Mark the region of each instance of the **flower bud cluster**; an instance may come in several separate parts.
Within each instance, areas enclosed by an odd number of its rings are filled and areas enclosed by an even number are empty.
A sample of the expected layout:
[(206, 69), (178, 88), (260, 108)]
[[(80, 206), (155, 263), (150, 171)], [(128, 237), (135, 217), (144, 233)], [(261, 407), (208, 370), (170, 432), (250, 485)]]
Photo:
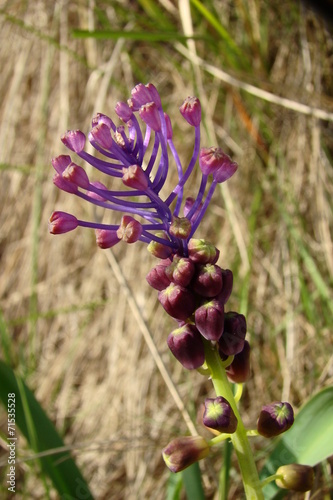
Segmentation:
[(176, 254), (163, 259), (147, 274), (147, 282), (158, 291), (158, 299), (165, 310), (169, 315), (178, 321), (178, 327), (170, 333), (167, 339), (167, 343), (171, 351), (178, 361), (187, 369), (196, 369), (203, 365), (205, 360), (204, 339), (217, 343), (220, 355), (224, 359), (234, 355), (234, 359), (229, 368), (231, 377), (243, 382), (249, 375), (249, 347), (245, 344), (246, 326), (246, 321), (244, 316), (235, 312), (225, 312), (225, 305), (231, 294), (233, 283), (233, 276), (230, 270), (222, 268), (216, 264), (220, 252), (211, 244), (203, 240), (191, 238), (187, 246), (187, 256)]

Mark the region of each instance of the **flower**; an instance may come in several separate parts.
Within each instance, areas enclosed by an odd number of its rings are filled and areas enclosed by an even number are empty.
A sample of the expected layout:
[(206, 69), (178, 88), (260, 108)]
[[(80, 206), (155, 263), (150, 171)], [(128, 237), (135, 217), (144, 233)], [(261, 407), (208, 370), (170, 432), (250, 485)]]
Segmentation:
[(280, 478), (276, 479), (276, 484), (281, 488), (301, 492), (305, 492), (311, 490), (313, 485), (314, 479), (314, 472), (312, 467), (305, 465), (297, 464), (295, 463), (281, 466), (277, 469), (276, 474), (280, 476)]
[(273, 437), (285, 432), (293, 425), (294, 419), (294, 414), (292, 406), (287, 402), (275, 402), (268, 405), (263, 406), (258, 419), (257, 425), (257, 429), (260, 435), (268, 438)]
[[(109, 248), (121, 241), (129, 243), (139, 240), (148, 244), (148, 250), (154, 255), (163, 259), (177, 254), (186, 258), (193, 254), (204, 253), (204, 258), (197, 257), (202, 264), (217, 262), (218, 253), (215, 247), (202, 249), (202, 240), (194, 240), (193, 236), (206, 211), (217, 184), (229, 178), (238, 167), (220, 148), (200, 148), (201, 105), (197, 97), (187, 97), (180, 107), (180, 112), (189, 125), (193, 127), (195, 135), (193, 153), (188, 165), (184, 168), (174, 144), (170, 117), (164, 113), (157, 89), (150, 82), (146, 85), (140, 83), (131, 92), (131, 98), (126, 102), (118, 102), (115, 107), (116, 116), (124, 123), (117, 126), (111, 118), (99, 112), (93, 119), (88, 139), (99, 155), (99, 159), (85, 151), (86, 135), (80, 130), (68, 130), (62, 138), (63, 144), (85, 163), (90, 165), (108, 177), (117, 178), (120, 184), (119, 189), (109, 189), (104, 183), (90, 179), (84, 167), (73, 162), (71, 156), (63, 155), (53, 158), (52, 164), (56, 172), (52, 181), (58, 188), (105, 209), (120, 212), (126, 217), (117, 225), (104, 224), (97, 221), (84, 221), (59, 211), (52, 213), (49, 223), (50, 233), (57, 234), (73, 230), (78, 226), (95, 228), (97, 244), (102, 248)], [(184, 198), (184, 188), (199, 158), (202, 175), (201, 183), (196, 196)], [(163, 199), (160, 194), (172, 164), (176, 166), (179, 181), (169, 195)], [(211, 187), (206, 190), (209, 173), (213, 174)]]
[(173, 472), (180, 472), (194, 463), (208, 456), (210, 449), (209, 445), (203, 437), (199, 436), (187, 436), (185, 437), (178, 437), (173, 440), (163, 449), (162, 454), (164, 460), (168, 468)]

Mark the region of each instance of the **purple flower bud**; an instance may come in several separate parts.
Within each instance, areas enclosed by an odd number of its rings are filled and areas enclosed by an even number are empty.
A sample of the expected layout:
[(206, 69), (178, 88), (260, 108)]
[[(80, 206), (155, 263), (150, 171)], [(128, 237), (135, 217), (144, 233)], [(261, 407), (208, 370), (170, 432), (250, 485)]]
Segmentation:
[(217, 250), (215, 246), (207, 242), (203, 239), (197, 239), (193, 238), (189, 240), (188, 247), (189, 256), (192, 261), (199, 264), (215, 263), (219, 255), (219, 251)]
[(281, 477), (275, 480), (277, 486), (281, 488), (301, 492), (305, 492), (311, 490), (313, 486), (314, 480), (314, 473), (313, 468), (307, 465), (295, 464), (289, 464), (281, 466), (277, 469), (276, 474), (280, 475)]
[(222, 270), (219, 266), (211, 264), (206, 264), (199, 267), (199, 271), (196, 275), (192, 285), (195, 292), (202, 296), (207, 297), (214, 297), (220, 293), (222, 289)]
[(181, 239), (186, 239), (190, 236), (192, 226), (190, 221), (185, 217), (178, 217), (174, 216), (171, 224), (169, 230), (170, 234), (175, 237)]
[(130, 120), (133, 114), (133, 112), (132, 110), (127, 103), (123, 102), (118, 102), (115, 107), (115, 111), (116, 113), (119, 117), (121, 119), (126, 123)]
[(221, 396), (214, 398), (206, 398), (205, 403), (205, 408), (203, 418), (203, 422), (205, 426), (223, 433), (227, 433), (231, 434), (235, 432), (237, 428), (238, 422), (233, 410), (227, 400)]
[(180, 437), (173, 440), (163, 449), (162, 454), (164, 460), (168, 468), (175, 473), (183, 470), (198, 461), (208, 456), (210, 452), (210, 447), (204, 438), (200, 436), (188, 436), (186, 437)]
[(146, 277), (148, 284), (155, 289), (160, 291), (166, 288), (170, 285), (170, 280), (166, 274), (166, 269), (171, 262), (170, 259), (165, 259), (165, 261), (157, 265), (150, 271)]
[(98, 113), (93, 117), (92, 122), (92, 127), (94, 127), (103, 123), (104, 124), (106, 125), (108, 129), (111, 129), (113, 124), (111, 119), (106, 115), (102, 113)]
[(159, 94), (156, 88), (152, 83), (149, 83), (145, 86), (147, 90), (148, 90), (151, 97), (151, 101), (155, 102), (156, 105), (159, 109), (161, 106), (161, 99)]
[(159, 132), (161, 129), (161, 121), (157, 106), (154, 102), (150, 102), (146, 104), (145, 104), (140, 108), (139, 113), (140, 117), (150, 128), (156, 132)]
[(92, 128), (89, 134), (89, 139), (91, 142), (95, 142), (94, 141), (106, 150), (111, 150), (113, 141), (112, 140), (110, 129), (106, 124), (102, 122)]
[(142, 233), (142, 225), (135, 219), (128, 215), (124, 215), (121, 220), (121, 224), (116, 232), (119, 239), (127, 243), (133, 243), (137, 241), (140, 237)]
[(71, 162), (62, 173), (62, 177), (66, 180), (70, 182), (83, 189), (88, 189), (90, 184), (88, 176), (84, 169), (78, 165), (72, 162)]
[(224, 163), (213, 173), (213, 177), (216, 182), (218, 183), (222, 183), (229, 179), (236, 172), (238, 168), (238, 164), (236, 162), (232, 162), (232, 161), (229, 156), (225, 155), (226, 159)]
[[(184, 215), (186, 218), (192, 207), (195, 201), (194, 198), (190, 197), (187, 197), (185, 201), (184, 210), (183, 208)], [(200, 212), (203, 205), (202, 201), (192, 216), (191, 219), (195, 219)]]
[(78, 225), (78, 221), (76, 217), (70, 214), (60, 211), (56, 211), (51, 214), (48, 225), (49, 231), (52, 234), (62, 234), (74, 230)]
[[(224, 169), (217, 174), (218, 179), (223, 178), (221, 172), (225, 170), (227, 172), (231, 174), (224, 179), (225, 180), (233, 175), (237, 168), (237, 164), (235, 168), (230, 166), (231, 162), (229, 156), (225, 154), (221, 148), (217, 147), (212, 147), (208, 148), (202, 148), (199, 153), (199, 165), (203, 174), (206, 175), (213, 174), (220, 169)], [(223, 180), (219, 180), (215, 179), (219, 182), (223, 182)]]
[(219, 294), (218, 299), (223, 305), (226, 304), (231, 294), (233, 286), (233, 274), (231, 270), (226, 269), (222, 269), (222, 281), (223, 283), (221, 292)]
[(66, 168), (71, 162), (71, 157), (68, 155), (61, 155), (57, 157), (56, 157), (51, 160), (52, 165), (56, 171), (57, 173), (61, 175)]
[(292, 406), (287, 402), (275, 402), (271, 404), (263, 406), (258, 419), (257, 425), (257, 429), (260, 435), (268, 438), (276, 436), (288, 430), (292, 425), (294, 421), (294, 414)]
[(190, 125), (196, 127), (200, 125), (201, 119), (201, 105), (199, 99), (195, 97), (190, 96), (185, 99), (182, 105), (179, 109), (181, 114)]
[(112, 247), (117, 244), (120, 240), (117, 234), (117, 230), (112, 230), (96, 229), (95, 234), (96, 232), (96, 242), (99, 247), (103, 249), (107, 249)]
[(205, 358), (204, 345), (200, 334), (194, 325), (189, 324), (185, 324), (170, 333), (167, 339), (168, 346), (175, 358), (187, 369), (196, 369), (203, 365)]
[(235, 383), (243, 383), (247, 381), (250, 376), (250, 345), (246, 339), (242, 351), (235, 355), (233, 360), (231, 364), (226, 368), (226, 373), (229, 380)]
[(132, 188), (144, 191), (148, 188), (148, 179), (146, 175), (142, 169), (139, 165), (131, 165), (130, 167), (122, 169), (123, 174), (122, 180), (125, 185)]
[(167, 140), (168, 140), (172, 139), (173, 135), (172, 125), (171, 122), (170, 118), (168, 114), (164, 113), (164, 114), (166, 125)]
[(218, 341), (221, 336), (223, 332), (224, 322), (224, 308), (222, 304), (215, 299), (199, 307), (195, 312), (195, 324), (200, 333), (204, 337), (208, 340), (214, 341)]
[(185, 288), (190, 282), (193, 276), (195, 269), (195, 267), (191, 260), (187, 258), (182, 258), (178, 256), (175, 256), (172, 262), (165, 270), (165, 273), (169, 280)]
[(190, 317), (193, 312), (195, 308), (195, 297), (190, 291), (185, 288), (175, 284), (171, 283), (168, 287), (158, 293), (158, 298), (161, 304), (168, 314), (174, 318), (181, 320), (185, 320)]
[(224, 330), (223, 334), (219, 340), (219, 349), (221, 357), (224, 355), (229, 356), (237, 354), (243, 350), (246, 333), (246, 321), (245, 317), (241, 314), (234, 312), (229, 312), (225, 314), (224, 321)]
[(132, 89), (131, 93), (132, 97), (132, 101), (134, 105), (134, 109), (137, 110), (142, 106), (153, 101), (153, 100), (152, 96), (149, 90), (144, 84), (140, 83), (139, 83)]
[(77, 153), (80, 153), (84, 148), (86, 140), (86, 137), (84, 133), (79, 130), (71, 130), (66, 132), (61, 138), (62, 141), (65, 146), (69, 149)]
[(55, 186), (64, 191), (72, 194), (77, 193), (78, 190), (77, 185), (65, 179), (60, 175), (57, 172), (53, 177), (53, 182)]

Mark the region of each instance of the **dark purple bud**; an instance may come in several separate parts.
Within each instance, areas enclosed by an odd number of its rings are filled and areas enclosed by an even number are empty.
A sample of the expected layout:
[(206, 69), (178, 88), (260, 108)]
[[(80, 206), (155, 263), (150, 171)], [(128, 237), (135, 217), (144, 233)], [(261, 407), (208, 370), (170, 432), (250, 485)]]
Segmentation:
[(167, 339), (168, 346), (174, 356), (185, 368), (190, 370), (198, 368), (202, 366), (205, 360), (204, 344), (200, 334), (194, 325), (189, 324), (185, 324), (170, 333)]
[(198, 272), (195, 277), (193, 283), (193, 288), (195, 292), (202, 296), (207, 297), (215, 297), (221, 292), (223, 283), (222, 278), (222, 270), (219, 266), (211, 264), (207, 264), (200, 267)]
[(123, 102), (118, 102), (115, 107), (115, 111), (119, 118), (125, 122), (126, 123), (130, 120), (133, 114), (133, 112), (131, 108), (129, 107), (127, 103)]
[(229, 312), (225, 314), (224, 321), (224, 331), (219, 341), (219, 349), (221, 357), (235, 355), (243, 350), (246, 333), (246, 321), (245, 317), (241, 314), (234, 312)]
[(207, 398), (205, 401), (205, 409), (203, 417), (203, 422), (205, 426), (223, 433), (228, 433), (232, 434), (236, 431), (238, 423), (237, 419), (229, 403), (226, 399), (221, 396), (214, 398)]
[(158, 293), (158, 298), (161, 304), (168, 314), (174, 318), (181, 320), (185, 320), (191, 316), (194, 311), (195, 307), (195, 297), (190, 291), (185, 288), (175, 284), (171, 283), (168, 287)]
[(136, 220), (128, 215), (124, 215), (121, 220), (121, 223), (117, 231), (117, 235), (119, 239), (127, 243), (133, 243), (137, 241), (140, 237), (142, 233), (142, 227), (141, 223)]
[(56, 157), (51, 160), (52, 165), (58, 174), (62, 175), (63, 172), (66, 168), (71, 162), (71, 157), (68, 155), (61, 155), (57, 157)]
[(163, 449), (162, 454), (164, 460), (168, 468), (175, 473), (183, 470), (198, 461), (208, 456), (210, 452), (210, 448), (206, 440), (200, 436), (188, 436), (186, 437), (180, 437), (173, 440)]
[(117, 234), (117, 230), (111, 230), (97, 229), (95, 230), (96, 236), (96, 242), (99, 247), (103, 249), (107, 249), (112, 247), (117, 244), (120, 240)]
[(213, 300), (201, 306), (195, 311), (195, 324), (200, 333), (204, 337), (208, 340), (214, 341), (218, 341), (223, 333), (224, 321), (224, 307), (218, 300)]
[(216, 177), (213, 178), (218, 182), (222, 182), (227, 179), (233, 175), (237, 168), (237, 164), (232, 163), (229, 156), (225, 154), (221, 148), (217, 147), (211, 147), (209, 148), (202, 148), (199, 153), (199, 165), (203, 174), (205, 175), (214, 174), (216, 173)]
[(140, 117), (150, 128), (156, 132), (160, 131), (161, 129), (161, 121), (157, 106), (154, 102), (147, 102), (149, 103), (145, 104), (140, 108), (139, 113)]
[(176, 217), (174, 216), (171, 224), (169, 230), (170, 234), (175, 237), (181, 239), (187, 239), (189, 236), (191, 232), (192, 226), (191, 222), (185, 217)]
[(112, 139), (110, 129), (105, 123), (102, 122), (92, 128), (89, 134), (89, 138), (90, 142), (94, 142), (94, 141), (98, 144), (103, 148), (109, 151), (112, 147)]
[(197, 239), (193, 238), (189, 240), (188, 247), (189, 256), (192, 261), (199, 264), (214, 263), (218, 260), (219, 252), (214, 245), (211, 244), (202, 239)]
[(67, 131), (61, 138), (61, 140), (66, 147), (71, 150), (77, 153), (81, 152), (84, 148), (86, 140), (86, 137), (84, 133), (79, 130), (74, 130), (76, 131), (71, 130), (73, 131)]
[(171, 262), (168, 258), (165, 261), (157, 265), (150, 271), (146, 277), (148, 284), (153, 288), (160, 291), (168, 287), (171, 281), (166, 274), (166, 269)]
[(305, 492), (311, 490), (313, 486), (314, 480), (314, 472), (312, 467), (306, 465), (296, 464), (289, 464), (281, 466), (277, 469), (276, 474), (280, 475), (281, 477), (275, 480), (277, 486), (281, 488), (301, 492)]
[(226, 368), (226, 373), (229, 380), (235, 383), (243, 383), (249, 379), (250, 375), (250, 346), (249, 342), (245, 339), (243, 350), (234, 356), (232, 363)]
[(127, 168), (125, 166), (122, 170), (123, 174), (122, 180), (125, 185), (132, 188), (144, 191), (148, 188), (148, 180), (147, 176), (139, 165), (132, 165)]
[(294, 421), (294, 414), (292, 406), (287, 402), (275, 402), (271, 404), (263, 406), (261, 411), (259, 417), (257, 424), (257, 429), (260, 435), (268, 438), (276, 436), (288, 430), (292, 425)]
[(182, 105), (179, 109), (181, 114), (190, 125), (195, 127), (200, 125), (201, 119), (201, 105), (199, 99), (191, 96), (186, 98)]
[(58, 187), (60, 189), (66, 192), (73, 194), (77, 193), (78, 190), (77, 185), (63, 178), (61, 174), (56, 173), (53, 177), (53, 181), (54, 185)]
[(222, 289), (218, 296), (218, 299), (223, 305), (226, 304), (231, 294), (233, 286), (233, 274), (231, 270), (226, 269), (222, 269)]
[[(172, 248), (167, 245), (164, 245), (163, 243), (152, 240), (148, 245), (147, 250), (154, 256), (161, 259), (165, 259), (169, 257), (172, 253)], [(163, 238), (166, 236), (164, 232), (155, 232), (156, 236)]]
[(85, 170), (80, 166), (72, 162), (71, 162), (62, 173), (62, 177), (66, 180), (70, 182), (83, 189), (88, 189), (90, 184), (88, 176)]
[(52, 234), (62, 234), (74, 230), (78, 225), (78, 221), (76, 217), (70, 214), (60, 211), (56, 211), (51, 214), (48, 225), (49, 231)]
[(173, 260), (167, 268), (165, 269), (165, 273), (169, 280), (185, 288), (190, 282), (193, 276), (195, 270), (195, 266), (190, 259), (177, 256), (175, 256)]

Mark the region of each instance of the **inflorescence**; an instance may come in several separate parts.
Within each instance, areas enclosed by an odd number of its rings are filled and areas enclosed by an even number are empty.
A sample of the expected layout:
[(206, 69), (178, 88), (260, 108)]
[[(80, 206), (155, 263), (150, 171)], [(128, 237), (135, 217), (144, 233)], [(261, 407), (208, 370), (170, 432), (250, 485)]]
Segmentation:
[[(100, 113), (94, 117), (88, 139), (99, 156), (94, 156), (85, 151), (86, 135), (79, 130), (69, 131), (61, 138), (64, 145), (81, 159), (109, 178), (118, 179), (120, 186), (115, 191), (100, 181), (91, 180), (83, 167), (73, 162), (69, 155), (61, 155), (51, 161), (56, 172), (53, 178), (54, 184), (62, 190), (75, 195), (98, 207), (123, 213), (119, 225), (81, 220), (70, 214), (59, 211), (53, 212), (49, 221), (49, 229), (52, 234), (61, 234), (75, 229), (79, 226), (95, 229), (97, 245), (104, 249), (112, 247), (119, 242), (133, 243), (139, 240), (148, 245), (149, 252), (161, 260), (147, 275), (148, 284), (158, 291), (158, 298), (165, 311), (179, 323), (167, 338), (167, 344), (176, 359), (187, 369), (197, 369), (209, 374), (206, 362), (206, 347), (215, 349), (230, 381), (240, 384), (247, 380), (250, 374), (250, 347), (246, 338), (246, 318), (241, 314), (224, 310), (233, 288), (233, 273), (217, 265), (219, 252), (215, 245), (193, 237), (208, 207), (217, 185), (229, 179), (237, 169), (237, 164), (218, 147), (200, 148), (201, 105), (197, 97), (187, 97), (180, 108), (180, 113), (194, 130), (195, 135), (192, 158), (184, 169), (173, 141), (173, 132), (170, 118), (163, 110), (160, 97), (154, 85), (140, 83), (132, 90), (130, 100), (116, 103), (115, 112), (125, 125), (116, 126), (112, 119)], [(212, 445), (201, 436), (176, 438), (163, 451), (164, 461), (174, 473), (207, 456)], [(203, 424), (214, 432), (229, 436), (237, 430), (238, 421), (230, 404), (224, 397), (206, 398)], [(276, 436), (290, 428), (294, 420), (293, 410), (289, 403), (276, 402), (263, 407), (258, 420), (256, 433), (268, 437)], [(201, 173), (201, 180), (196, 197), (185, 197), (184, 190), (198, 160)], [(171, 192), (162, 199), (161, 192), (167, 180), (170, 168), (177, 172), (178, 182)]]

